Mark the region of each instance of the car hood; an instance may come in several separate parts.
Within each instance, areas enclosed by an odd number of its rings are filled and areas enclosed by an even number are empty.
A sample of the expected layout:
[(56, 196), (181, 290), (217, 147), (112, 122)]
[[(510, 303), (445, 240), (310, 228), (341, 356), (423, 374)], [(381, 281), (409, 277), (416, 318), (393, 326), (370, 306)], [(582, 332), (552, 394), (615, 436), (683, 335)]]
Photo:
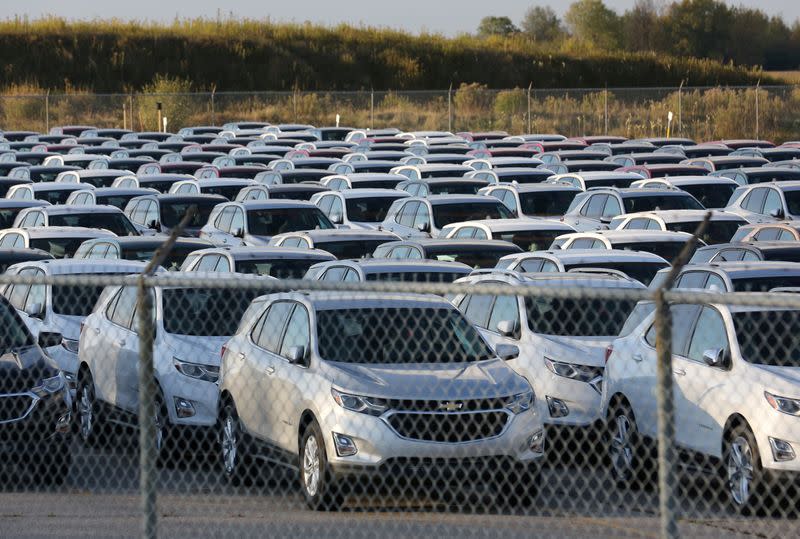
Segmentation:
[(322, 362), (334, 386), (342, 391), (361, 395), (390, 399), (419, 399), (438, 400), (487, 398), (502, 397), (524, 392), (530, 389), (527, 383), (499, 358), (480, 362), (451, 364), (403, 364), (381, 365), (351, 364), (336, 362)]
[(340, 228), (344, 228), (356, 230), (378, 230), (379, 226), (381, 226), (383, 222), (354, 222), (352, 221), (345, 225)]
[(243, 239), (243, 243), (248, 246), (268, 246), (272, 236), (266, 236), (258, 235), (246, 234)]
[(173, 334), (165, 334), (164, 340), (173, 356), (183, 361), (194, 363), (216, 366), (220, 366), (221, 353), (222, 346), (231, 338), (224, 336), (196, 336)]
[(786, 367), (759, 365), (753, 365), (758, 375), (750, 381), (755, 385), (762, 387), (766, 390), (777, 394), (780, 396), (792, 398), (800, 398), (800, 366), (796, 367)]
[(44, 354), (38, 346), (30, 346), (15, 350), (3, 352), (0, 356), (0, 393), (15, 393), (28, 391), (33, 387), (43, 378), (54, 376), (58, 371), (51, 359)]
[(80, 336), (80, 326), (85, 318), (81, 316), (59, 315), (54, 315), (52, 318), (52, 326), (54, 331), (61, 333), (64, 338), (74, 340), (78, 340)]
[(539, 336), (540, 341), (536, 346), (542, 354), (555, 361), (600, 367), (605, 367), (605, 351), (616, 337), (583, 337)]

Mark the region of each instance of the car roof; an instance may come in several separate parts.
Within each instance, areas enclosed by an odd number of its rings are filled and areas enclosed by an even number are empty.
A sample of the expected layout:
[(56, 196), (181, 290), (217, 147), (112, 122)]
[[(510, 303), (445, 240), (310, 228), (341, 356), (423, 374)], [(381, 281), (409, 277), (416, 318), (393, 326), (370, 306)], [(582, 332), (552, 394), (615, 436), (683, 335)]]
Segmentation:
[(777, 276), (785, 275), (789, 272), (796, 274), (800, 274), (800, 263), (776, 261), (735, 261), (729, 262), (715, 262), (708, 264), (700, 264), (686, 267), (684, 271), (697, 270), (722, 270), (732, 279), (741, 279), (754, 277)]
[(106, 205), (72, 205), (60, 204), (41, 207), (39, 209), (49, 215), (63, 215), (76, 214), (99, 213), (122, 213), (122, 210), (114, 206)]
[(455, 261), (443, 261), (411, 259), (385, 259), (373, 258), (354, 261), (354, 263), (360, 266), (365, 273), (371, 273), (393, 271), (398, 272), (409, 271), (439, 271), (443, 272), (454, 271), (463, 271), (466, 275), (472, 271), (471, 266)]
[(341, 308), (376, 308), (381, 309), (403, 307), (407, 308), (416, 307), (427, 307), (444, 308), (450, 310), (455, 308), (452, 304), (442, 297), (430, 295), (393, 293), (367, 294), (349, 294), (345, 296), (340, 293), (313, 291), (315, 292), (288, 294), (280, 294), (274, 296), (308, 301), (317, 311), (326, 310), (333, 310)]
[(32, 238), (65, 237), (76, 237), (74, 238), (86, 237), (87, 239), (101, 236), (112, 237), (118, 237), (112, 232), (99, 229), (83, 227), (77, 227), (43, 226), (41, 227), (11, 228), (2, 231), (22, 231), (27, 232), (28, 236)]
[(315, 204), (307, 201), (288, 199), (269, 199), (265, 200), (236, 202), (235, 203), (244, 207), (246, 211), (265, 210), (287, 208), (295, 208), (299, 209), (304, 208), (318, 208)]
[(282, 247), (251, 247), (227, 247), (202, 249), (202, 253), (225, 253), (231, 255), (234, 260), (246, 260), (272, 258), (277, 259), (313, 259), (321, 261), (335, 261), (336, 257), (326, 251), (319, 249), (309, 249)]
[(596, 234), (608, 239), (612, 243), (616, 241), (634, 240), (639, 242), (656, 241), (680, 241), (685, 242), (693, 235), (685, 232), (650, 230), (600, 230), (600, 231), (585, 233), (576, 233), (581, 235), (585, 234), (589, 235)]
[(450, 194), (448, 195), (431, 195), (426, 198), (418, 197), (414, 197), (413, 200), (418, 200), (422, 201), (427, 200), (433, 205), (448, 205), (453, 204), (476, 203), (484, 204), (491, 203), (493, 204), (500, 201), (492, 197), (488, 197), (481, 195), (460, 195)]
[(568, 288), (572, 287), (591, 288), (613, 288), (646, 289), (644, 285), (632, 278), (602, 273), (558, 272), (518, 274), (512, 277), (502, 275), (501, 273), (481, 272), (481, 273), (462, 279), (457, 280), (456, 283), (465, 282), (476, 282), (490, 280), (503, 280), (515, 285), (545, 287)]
[[(518, 184), (515, 189), (520, 193), (543, 191), (562, 191), (573, 192), (577, 194), (585, 192), (579, 187), (564, 183), (538, 183), (534, 184)], [(498, 184), (497, 186), (503, 186), (508, 187), (512, 184)], [(495, 187), (495, 185), (490, 186)]]
[(482, 240), (462, 239), (450, 238), (452, 239), (432, 238), (418, 238), (411, 240), (400, 240), (391, 243), (395, 245), (416, 245), (426, 249), (429, 248), (446, 248), (458, 246), (465, 247), (495, 249), (507, 248), (512, 250), (523, 251), (519, 247), (512, 243), (501, 240)]
[(409, 196), (407, 192), (395, 189), (365, 188), (357, 188), (355, 189), (346, 189), (342, 191), (338, 191), (345, 199), (356, 198), (371, 198), (388, 197), (405, 198)]
[(41, 269), (46, 273), (52, 275), (62, 275), (91, 273), (104, 274), (111, 273), (128, 274), (141, 273), (148, 263), (121, 259), (55, 259), (20, 263), (28, 267), (35, 266)]
[(633, 218), (640, 217), (658, 217), (668, 223), (672, 223), (701, 221), (705, 218), (706, 214), (711, 213), (711, 221), (732, 221), (747, 224), (743, 218), (736, 214), (718, 210), (703, 210), (660, 210), (640, 212), (624, 214), (624, 217), (629, 217)]
[(543, 255), (548, 258), (555, 258), (565, 264), (577, 264), (603, 262), (627, 262), (660, 263), (669, 264), (664, 258), (652, 253), (641, 251), (635, 251), (619, 249), (610, 249), (606, 250), (598, 249), (569, 249), (561, 250), (556, 249), (552, 250), (548, 250), (510, 255), (502, 258), (506, 260), (513, 259), (521, 259)]
[(647, 181), (661, 180), (678, 187), (685, 185), (719, 184), (735, 185), (738, 186), (739, 184), (730, 178), (719, 176), (672, 176), (663, 178), (655, 177), (644, 180)]
[(565, 223), (556, 220), (548, 219), (516, 218), (508, 219), (494, 219), (474, 220), (452, 223), (446, 226), (463, 225), (470, 226), (480, 225), (484, 225), (494, 232), (504, 232), (530, 230), (562, 230), (566, 232), (570, 232), (575, 231), (573, 227)]
[(380, 230), (333, 229), (317, 229), (313, 230), (290, 232), (280, 234), (279, 237), (305, 236), (313, 240), (315, 243), (329, 241), (352, 241), (382, 239), (386, 241), (392, 241), (398, 237), (392, 232)]

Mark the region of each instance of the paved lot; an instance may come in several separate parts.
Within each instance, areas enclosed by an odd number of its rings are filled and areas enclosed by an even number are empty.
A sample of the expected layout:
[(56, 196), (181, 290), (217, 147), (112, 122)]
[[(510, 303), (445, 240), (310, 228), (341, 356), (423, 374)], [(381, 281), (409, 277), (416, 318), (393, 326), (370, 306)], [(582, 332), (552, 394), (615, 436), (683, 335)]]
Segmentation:
[[(600, 470), (562, 468), (546, 472), (542, 479), (545, 488), (533, 507), (526, 509), (524, 514), (501, 514), (492, 508), (490, 495), (478, 491), (464, 494), (466, 499), (447, 504), (429, 499), (373, 494), (351, 498), (344, 512), (329, 514), (308, 511), (289, 477), (236, 489), (222, 485), (215, 470), (200, 466), (199, 470), (164, 469), (160, 470), (159, 529), (161, 536), (178, 537), (232, 536), (285, 537), (510, 537), (594, 538), (599, 537), (658, 537), (657, 494), (650, 492), (631, 494), (616, 489)], [(136, 466), (138, 461), (135, 452), (91, 452), (76, 447), (78, 454), (66, 486), (53, 491), (29, 491), (8, 489), (0, 495), (0, 537), (37, 537), (58, 536), (81, 537), (138, 536), (140, 529)], [(800, 535), (800, 526), (796, 520), (745, 519), (731, 515), (701, 497), (680, 496), (679, 504), (686, 512), (692, 507), (704, 507), (702, 513), (693, 510), (681, 521), (681, 532), (684, 537), (791, 537)]]

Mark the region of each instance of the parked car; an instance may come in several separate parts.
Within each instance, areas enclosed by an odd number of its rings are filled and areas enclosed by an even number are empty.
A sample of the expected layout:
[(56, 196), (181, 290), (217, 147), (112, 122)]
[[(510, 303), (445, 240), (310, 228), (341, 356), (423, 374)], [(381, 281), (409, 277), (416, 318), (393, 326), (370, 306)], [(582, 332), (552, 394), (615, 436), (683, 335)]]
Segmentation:
[(84, 241), (91, 239), (105, 237), (117, 237), (114, 233), (109, 231), (80, 227), (59, 227), (51, 226), (49, 227), (12, 228), (0, 230), (0, 248), (31, 249), (38, 249), (49, 253), (55, 258), (71, 258)]
[(691, 194), (705, 209), (722, 209), (726, 207), (731, 197), (739, 184), (728, 178), (709, 176), (674, 176), (676, 177), (647, 179), (634, 182), (630, 187), (663, 189), (668, 188), (676, 188)]
[(217, 205), (227, 202), (226, 198), (216, 195), (184, 195), (152, 194), (131, 199), (126, 206), (124, 212), (134, 224), (167, 236), (182, 220), (193, 206), (196, 210), (183, 232), (182, 236), (196, 237), (200, 235), (201, 229), (208, 221), (211, 213)]
[(737, 189), (731, 197), (729, 204), (725, 211), (737, 214), (751, 223), (757, 223), (781, 221), (800, 219), (800, 181), (790, 181), (765, 184), (758, 184)]
[(406, 192), (393, 189), (363, 189), (359, 188), (317, 193), (311, 197), (311, 202), (317, 205), (328, 218), (340, 229), (378, 229), (386, 217), (391, 205), (398, 200), (410, 196)]
[(688, 264), (703, 264), (730, 261), (769, 261), (800, 262), (800, 243), (790, 243), (782, 241), (743, 241), (737, 242), (718, 244), (700, 248), (696, 251)]
[(450, 283), (459, 278), (469, 275), (473, 269), (463, 263), (426, 260), (370, 259), (363, 260), (341, 260), (317, 263), (310, 267), (303, 278), (312, 280), (354, 282), (383, 281), (421, 282), (426, 283)]
[(80, 227), (110, 231), (119, 236), (140, 236), (142, 229), (136, 227), (119, 208), (111, 206), (52, 205), (25, 209), (19, 212), (13, 226), (22, 228), (55, 226), (56, 227)]
[(710, 217), (704, 233), (700, 238), (707, 244), (728, 243), (740, 227), (748, 222), (736, 215), (722, 211), (692, 210), (678, 210), (658, 211), (632, 213), (612, 219), (609, 228), (613, 230), (656, 230), (694, 233), (710, 212)]
[[(153, 259), (157, 251), (164, 243), (164, 237), (142, 237), (101, 238), (84, 241), (74, 254), (74, 259), (93, 259), (128, 260), (148, 262)], [(169, 270), (176, 270), (180, 268), (187, 256), (196, 251), (206, 249), (213, 246), (206, 241), (194, 238), (179, 238), (175, 242), (165, 258), (161, 261), (160, 265)]]
[(380, 228), (393, 232), (403, 237), (437, 237), (444, 226), (456, 222), (471, 220), (502, 218), (513, 218), (514, 216), (508, 208), (495, 198), (475, 195), (434, 195), (426, 198), (413, 197), (395, 201), (390, 208)]
[(401, 239), (397, 235), (387, 231), (377, 230), (350, 230), (327, 229), (323, 230), (309, 230), (279, 234), (270, 239), (269, 245), (282, 247), (320, 249), (330, 253), (338, 259), (357, 259), (367, 257), (379, 246), (385, 243)]
[(301, 279), (312, 265), (337, 259), (332, 254), (318, 249), (312, 249), (277, 247), (224, 247), (198, 250), (188, 255), (180, 268), (182, 272), (197, 272), (210, 273), (217, 272), (245, 274), (274, 277), (280, 279)]
[[(693, 234), (682, 232), (631, 230), (601, 230), (601, 231), (573, 233), (557, 237), (550, 249), (618, 249), (647, 252), (658, 255), (668, 261), (673, 261), (684, 248)], [(702, 240), (698, 240), (697, 245), (704, 246), (705, 244)]]
[(506, 255), (523, 252), (519, 247), (509, 242), (498, 240), (432, 239), (424, 238), (412, 239), (414, 240), (396, 241), (385, 243), (376, 248), (372, 255), (375, 258), (406, 259), (421, 259), (460, 262), (474, 268), (489, 268), (494, 267), (499, 259)]
[(447, 225), (440, 233), (440, 238), (487, 239), (502, 240), (518, 245), (523, 251), (536, 251), (548, 248), (556, 237), (568, 233), (575, 232), (574, 228), (559, 221), (542, 219), (523, 219), (496, 219), (469, 221)]

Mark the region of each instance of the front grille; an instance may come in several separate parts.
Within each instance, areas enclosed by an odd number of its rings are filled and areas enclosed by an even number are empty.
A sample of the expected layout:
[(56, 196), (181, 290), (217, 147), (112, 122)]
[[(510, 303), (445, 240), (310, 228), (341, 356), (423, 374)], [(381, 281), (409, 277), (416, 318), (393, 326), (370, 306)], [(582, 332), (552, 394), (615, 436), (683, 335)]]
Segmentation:
[(455, 410), (465, 412), (473, 411), (500, 410), (504, 408), (507, 398), (488, 398), (484, 399), (449, 400), (450, 401), (435, 400), (391, 399), (387, 401), (388, 408), (399, 411), (416, 412), (434, 412), (441, 411), (447, 406), (456, 406)]
[(31, 407), (34, 399), (31, 395), (23, 394), (21, 395), (0, 395), (0, 422), (7, 422), (17, 420), (24, 417)]
[(402, 412), (391, 414), (386, 420), (399, 436), (413, 440), (447, 443), (455, 443), (475, 441), (494, 437), (501, 434), (509, 419), (508, 413), (501, 411), (489, 411), (485, 412), (459, 413), (406, 413)]

